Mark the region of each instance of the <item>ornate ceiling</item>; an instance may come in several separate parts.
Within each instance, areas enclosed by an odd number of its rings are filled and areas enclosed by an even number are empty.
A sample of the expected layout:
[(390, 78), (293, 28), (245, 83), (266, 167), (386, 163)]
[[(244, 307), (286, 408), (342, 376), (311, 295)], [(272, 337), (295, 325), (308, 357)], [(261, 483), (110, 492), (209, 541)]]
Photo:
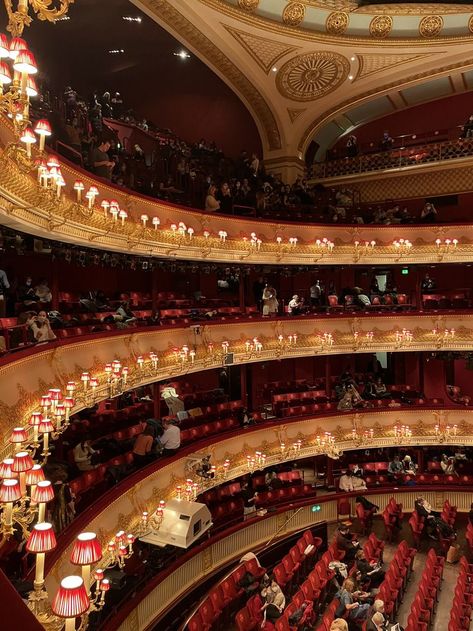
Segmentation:
[(424, 93), (417, 97), (417, 103), (469, 90), (468, 72), (473, 68), (471, 45), (473, 34), (473, 5), (375, 5), (358, 8), (352, 0), (155, 0), (131, 0), (170, 32), (228, 83), (252, 113), (261, 135), (266, 159), (273, 170), (287, 176), (296, 172), (311, 141), (315, 139), (320, 146), (319, 156), (339, 136), (367, 121), (410, 106), (402, 91), (415, 86), (425, 86)]

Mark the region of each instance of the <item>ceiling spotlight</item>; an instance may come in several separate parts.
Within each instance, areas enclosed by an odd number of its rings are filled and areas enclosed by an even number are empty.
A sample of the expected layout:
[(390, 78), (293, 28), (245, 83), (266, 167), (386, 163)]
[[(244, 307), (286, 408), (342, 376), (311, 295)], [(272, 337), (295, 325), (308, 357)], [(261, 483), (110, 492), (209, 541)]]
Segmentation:
[(351, 59), (352, 62), (354, 62), (356, 58), (354, 57), (356, 56), (352, 56)]
[(349, 75), (348, 78), (349, 80), (353, 80), (353, 75)]
[(111, 49), (107, 51), (109, 52), (107, 53), (112, 54), (123, 54), (125, 52), (124, 49)]
[(278, 70), (276, 66), (275, 65), (272, 69), (273, 72), (277, 72), (277, 70)]
[(174, 52), (173, 55), (176, 56), (180, 57), (183, 60), (190, 58), (191, 56), (187, 51), (183, 50), (182, 50), (178, 52)]
[(122, 16), (122, 19), (129, 22), (133, 22), (140, 23), (142, 22), (142, 18), (140, 17), (126, 16)]

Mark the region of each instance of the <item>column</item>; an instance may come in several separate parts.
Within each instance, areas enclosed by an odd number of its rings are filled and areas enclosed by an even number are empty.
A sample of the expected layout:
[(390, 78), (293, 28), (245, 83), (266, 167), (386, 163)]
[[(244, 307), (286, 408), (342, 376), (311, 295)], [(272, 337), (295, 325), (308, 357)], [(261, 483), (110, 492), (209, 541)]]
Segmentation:
[(52, 277), (50, 281), (51, 283), (51, 287), (52, 301), (51, 306), (52, 310), (59, 310), (59, 279), (58, 266), (58, 262), (56, 259), (52, 264)]
[(303, 178), (305, 177), (306, 167), (305, 163), (301, 157), (295, 155), (293, 156), (283, 156), (275, 158), (269, 158), (264, 160), (264, 164), (266, 172), (278, 177), (284, 182), (288, 184), (293, 184), (298, 177)]
[(153, 269), (152, 273), (151, 288), (152, 310), (154, 315), (158, 311), (158, 269)]
[(333, 462), (333, 459), (327, 456), (327, 488), (334, 487)]

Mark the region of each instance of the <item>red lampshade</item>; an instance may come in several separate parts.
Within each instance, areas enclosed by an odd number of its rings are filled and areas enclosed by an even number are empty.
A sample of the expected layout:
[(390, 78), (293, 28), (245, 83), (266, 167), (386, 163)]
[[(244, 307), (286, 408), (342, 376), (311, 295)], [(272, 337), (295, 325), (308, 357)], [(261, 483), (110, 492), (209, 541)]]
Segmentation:
[(31, 416), (29, 421), (29, 425), (31, 426), (35, 426), (39, 427), (40, 423), (42, 422), (43, 418), (42, 414), (39, 412), (33, 412)]
[(49, 136), (52, 134), (52, 130), (48, 120), (44, 119), (39, 119), (34, 127), (34, 131), (39, 135)]
[(50, 551), (56, 547), (56, 538), (51, 524), (47, 522), (42, 522), (35, 525), (27, 541), (26, 548), (28, 552), (39, 553), (45, 553)]
[(21, 493), (20, 486), (18, 480), (12, 479), (7, 479), (3, 481), (0, 487), (0, 502), (5, 503), (11, 503), (17, 501), (21, 498)]
[(36, 74), (38, 70), (35, 58), (31, 52), (27, 50), (20, 50), (16, 56), (13, 65), (14, 70), (21, 73), (32, 74)]
[[(0, 62), (0, 85), (5, 85), (11, 83), (11, 75), (10, 70), (8, 66), (5, 62)], [(1, 49), (0, 47), (0, 51), (1, 53)]]
[(110, 583), (109, 579), (104, 579), (101, 581), (100, 588), (101, 590), (105, 592), (109, 590), (110, 588)]
[(40, 482), (45, 481), (45, 477), (44, 472), (40, 464), (35, 464), (26, 474), (26, 485), (36, 485)]
[(63, 402), (65, 410), (66, 409), (72, 409), (74, 406), (75, 401), (74, 400), (72, 397), (66, 397)]
[(38, 89), (36, 82), (33, 77), (32, 75), (29, 75), (27, 80), (26, 93), (28, 97), (33, 98), (37, 96), (39, 92)]
[(50, 420), (49, 418), (44, 418), (41, 422), (37, 430), (41, 433), (50, 433), (54, 431), (54, 426)]
[(76, 383), (73, 381), (69, 381), (67, 384), (66, 388), (67, 392), (73, 393), (76, 388)]
[(0, 464), (0, 478), (7, 479), (16, 478), (17, 474), (12, 471), (12, 466), (14, 461), (13, 458), (8, 458), (3, 460)]
[(94, 579), (97, 581), (102, 581), (104, 577), (104, 573), (103, 569), (97, 568), (94, 573)]
[(62, 618), (74, 618), (83, 614), (89, 607), (89, 599), (82, 578), (78, 576), (68, 576), (62, 580), (59, 588), (52, 603), (52, 609), (55, 614)]
[(12, 465), (12, 471), (19, 473), (25, 472), (29, 470), (34, 466), (34, 462), (28, 452), (18, 452), (14, 457), (14, 461)]
[(28, 45), (24, 39), (18, 37), (14, 37), (10, 42), (9, 49), (9, 57), (15, 60), (20, 51), (28, 49)]
[(0, 33), (0, 59), (3, 58), (8, 58), (9, 56), (9, 46), (7, 37), (4, 34)]
[(28, 144), (32, 144), (36, 143), (36, 138), (34, 134), (32, 129), (28, 126), (22, 133), (20, 137), (20, 139), (23, 143)]
[(27, 434), (24, 428), (20, 427), (17, 427), (13, 428), (12, 433), (10, 437), (9, 442), (14, 443), (21, 443), (26, 441), (27, 439)]
[(90, 565), (99, 561), (102, 557), (102, 549), (95, 533), (90, 532), (86, 532), (78, 535), (77, 539), (75, 540), (70, 559), (71, 563), (75, 565)]
[[(58, 401), (62, 399), (62, 394), (60, 389), (56, 388), (52, 388), (48, 390), (48, 395), (52, 401)], [(58, 164), (58, 168), (60, 168), (59, 166)], [(60, 175), (60, 170), (59, 173)]]
[(52, 485), (50, 481), (45, 480), (43, 481), (39, 481), (35, 487), (32, 491), (31, 496), (32, 501), (36, 503), (46, 503), (54, 499), (54, 490)]
[[(50, 395), (43, 395), (41, 398), (41, 407), (45, 408), (51, 406), (51, 400), (49, 396)], [(49, 167), (49, 164), (46, 165)]]
[(83, 182), (79, 180), (76, 180), (74, 183), (74, 187), (73, 185), (74, 190), (79, 190), (81, 191), (85, 189), (85, 186)]

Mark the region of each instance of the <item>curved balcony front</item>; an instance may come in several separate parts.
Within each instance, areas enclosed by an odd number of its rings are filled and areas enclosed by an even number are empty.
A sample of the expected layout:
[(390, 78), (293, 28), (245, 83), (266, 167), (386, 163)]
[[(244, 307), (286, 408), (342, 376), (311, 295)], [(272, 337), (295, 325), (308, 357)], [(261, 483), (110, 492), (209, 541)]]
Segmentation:
[[(463, 224), (436, 225), (368, 226), (320, 225), (238, 218), (231, 216), (213, 215), (164, 203), (110, 185), (64, 161), (60, 162), (65, 188), (41, 185), (34, 163), (27, 160), (12, 144), (12, 129), (3, 121), (0, 125), (0, 143), (4, 148), (0, 156), (0, 216), (4, 224), (27, 233), (77, 244), (139, 255), (189, 260), (202, 260), (238, 263), (303, 265), (364, 264), (370, 263), (395, 264), (465, 262), (473, 259), (473, 225)], [(99, 191), (90, 205), (74, 188), (75, 180), (80, 180), (87, 190), (95, 186)], [(127, 216), (113, 216), (100, 205), (105, 200), (115, 200)], [(400, 239), (408, 240), (413, 245), (407, 251), (394, 245)], [(153, 225), (153, 218), (160, 222)]]
[[(352, 317), (332, 315), (279, 320), (266, 319), (204, 324), (195, 326), (150, 328), (89, 335), (69, 341), (65, 340), (37, 346), (4, 358), (0, 366), (0, 378), (2, 383), (1, 428), (4, 437), (0, 457), (7, 457), (9, 450), (7, 440), (12, 427), (27, 424), (31, 413), (38, 410), (41, 396), (51, 388), (61, 388), (64, 392), (68, 380), (81, 384), (81, 375), (85, 372), (98, 378), (98, 385), (94, 388), (79, 386), (75, 395), (75, 406), (71, 414), (116, 394), (105, 372), (105, 365), (117, 360), (129, 369), (126, 379), (115, 386), (121, 391), (162, 380), (222, 366), (228, 353), (232, 353), (234, 364), (241, 364), (309, 356), (354, 353), (436, 351), (441, 350), (470, 351), (473, 343), (473, 314), (468, 312), (445, 315), (410, 313), (363, 315)], [(150, 352), (158, 357), (154, 362), (149, 359)]]

